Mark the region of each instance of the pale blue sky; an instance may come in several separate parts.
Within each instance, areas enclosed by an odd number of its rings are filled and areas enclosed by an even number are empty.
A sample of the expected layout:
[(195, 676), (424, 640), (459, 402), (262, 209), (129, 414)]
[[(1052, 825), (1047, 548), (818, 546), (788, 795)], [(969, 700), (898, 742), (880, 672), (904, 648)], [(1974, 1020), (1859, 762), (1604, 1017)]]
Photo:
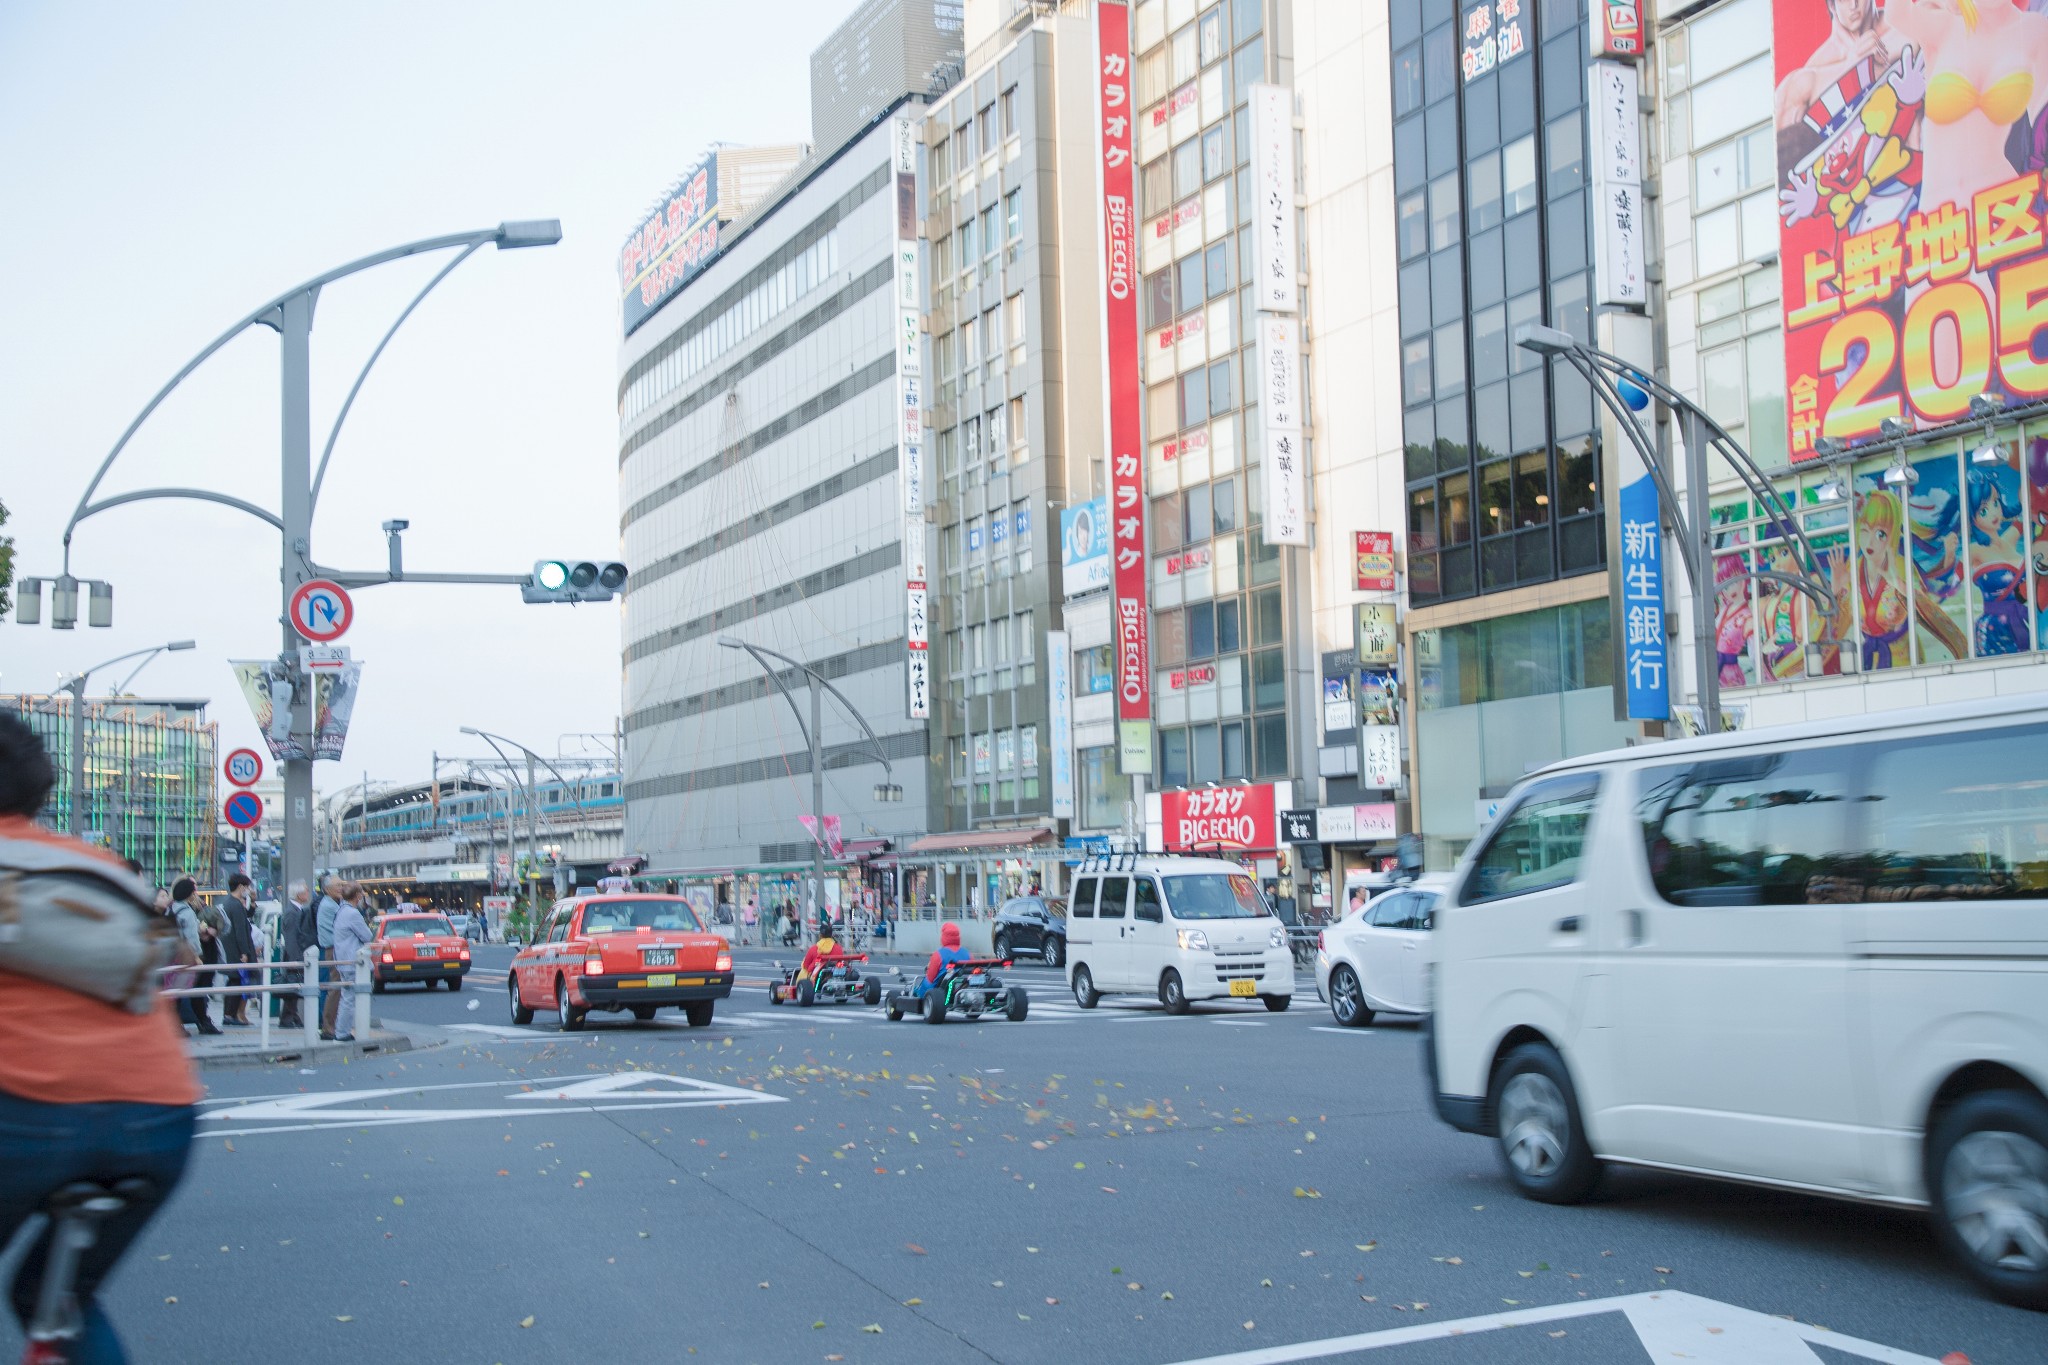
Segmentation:
[[(853, 0), (629, 3), (10, 3), (0, 15), (0, 485), (23, 574), (57, 572), (59, 532), (92, 469), (152, 392), (225, 326), (290, 284), (391, 244), (516, 218), (560, 217), (565, 241), (550, 250), (478, 253), (439, 288), (385, 353), (344, 428), (315, 524), (315, 557), (342, 568), (382, 565), (382, 519), (408, 517), (408, 568), (523, 571), (540, 555), (616, 552), (616, 248), (655, 195), (706, 143), (808, 140), (808, 54), (853, 7)], [(522, 606), (515, 589), (400, 586), (361, 592), (349, 643), (367, 667), (344, 762), (317, 768), (323, 790), (361, 779), (424, 778), (431, 750), (481, 752), (456, 727), (477, 724), (551, 752), (561, 732), (611, 729), (619, 705), (618, 609)], [(135, 685), (142, 694), (212, 697), (225, 748), (258, 738), (225, 663), (277, 650), (276, 532), (232, 510), (188, 501), (121, 507), (84, 524), (74, 540), (73, 572), (115, 583), (116, 626), (68, 633), (0, 623), (0, 691), (47, 690), (58, 674), (170, 638), (197, 637), (196, 652), (160, 657)], [(204, 485), (276, 507), (278, 425), (274, 335), (258, 328), (208, 363), (145, 427), (103, 486), (109, 492), (165, 484)], [(314, 333), (316, 456), (340, 399), (378, 334), (437, 263), (397, 263), (329, 290)]]

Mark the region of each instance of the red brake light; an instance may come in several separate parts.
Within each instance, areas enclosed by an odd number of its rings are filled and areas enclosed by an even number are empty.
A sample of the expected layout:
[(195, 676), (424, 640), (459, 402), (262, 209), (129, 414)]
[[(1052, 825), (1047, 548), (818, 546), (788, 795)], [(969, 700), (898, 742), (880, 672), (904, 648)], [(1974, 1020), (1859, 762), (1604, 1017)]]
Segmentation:
[(584, 974), (589, 975), (597, 975), (602, 974), (604, 964), (601, 956), (592, 955), (586, 958), (584, 965)]
[(391, 952), (385, 951), (381, 956), (382, 963), (390, 963), (394, 960)]
[(733, 960), (729, 954), (721, 954), (716, 959), (715, 970), (722, 971), (732, 970)]
[(466, 961), (470, 959), (471, 954), (467, 948), (464, 948), (459, 951), (459, 958)]

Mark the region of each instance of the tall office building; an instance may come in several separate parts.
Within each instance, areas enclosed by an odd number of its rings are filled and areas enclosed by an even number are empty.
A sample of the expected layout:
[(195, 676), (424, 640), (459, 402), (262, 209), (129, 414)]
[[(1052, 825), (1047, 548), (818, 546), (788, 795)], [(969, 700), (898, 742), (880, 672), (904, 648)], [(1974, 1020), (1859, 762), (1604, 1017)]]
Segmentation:
[[(726, 224), (713, 221), (730, 150), (719, 148), (670, 195), (657, 231), (641, 230), (623, 261), (620, 481), (624, 551), (634, 570), (625, 612), (626, 850), (647, 856), (649, 873), (722, 883), (734, 898), (791, 899), (812, 851), (808, 702), (792, 712), (781, 689), (803, 698), (805, 675), (783, 667), (772, 681), (746, 652), (719, 647), (725, 637), (789, 655), (829, 678), (878, 732), (872, 746), (828, 696), (823, 727), (827, 828), (818, 832), (840, 866), (876, 843), (925, 828), (926, 719), (911, 698), (916, 664), (905, 547), (912, 525), (904, 486), (903, 385), (922, 357), (901, 335), (905, 301), (915, 324), (915, 125), (924, 99), (959, 50), (958, 8), (923, 0), (865, 5), (813, 58), (817, 143), (784, 179)], [(833, 879), (827, 896), (852, 894), (852, 873)], [(863, 79), (842, 78), (852, 53), (867, 66)], [(902, 802), (876, 799), (891, 772)], [(879, 96), (872, 83), (891, 70), (903, 73)], [(911, 238), (908, 280), (900, 243)]]

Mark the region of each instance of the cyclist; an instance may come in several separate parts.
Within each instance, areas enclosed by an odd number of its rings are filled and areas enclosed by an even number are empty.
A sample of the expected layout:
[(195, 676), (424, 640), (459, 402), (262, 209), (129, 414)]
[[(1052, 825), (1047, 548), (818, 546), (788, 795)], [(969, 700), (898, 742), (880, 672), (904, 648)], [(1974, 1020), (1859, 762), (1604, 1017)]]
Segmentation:
[[(105, 994), (89, 994), (49, 979), (60, 970), (17, 941), (0, 960), (0, 1246), (5, 1246), (59, 1188), (81, 1181), (109, 1187), (139, 1177), (150, 1184), (100, 1225), (95, 1243), (80, 1257), (74, 1289), (82, 1321), (68, 1358), (79, 1365), (117, 1365), (127, 1357), (94, 1292), (177, 1185), (188, 1159), (200, 1093), (179, 1026), (166, 1000), (142, 998), (140, 1014), (118, 1002), (132, 983), (114, 983)], [(54, 783), (54, 772), (40, 739), (18, 717), (0, 711), (0, 866), (21, 875), (16, 894), (33, 899), (41, 882), (69, 898), (88, 897), (118, 926), (132, 906), (138, 939), (149, 937), (162, 922), (148, 915), (149, 891), (111, 855), (32, 823)], [(11, 1287), (10, 1303), (26, 1329), (30, 1322), (50, 1245), (48, 1224), (30, 1245)]]

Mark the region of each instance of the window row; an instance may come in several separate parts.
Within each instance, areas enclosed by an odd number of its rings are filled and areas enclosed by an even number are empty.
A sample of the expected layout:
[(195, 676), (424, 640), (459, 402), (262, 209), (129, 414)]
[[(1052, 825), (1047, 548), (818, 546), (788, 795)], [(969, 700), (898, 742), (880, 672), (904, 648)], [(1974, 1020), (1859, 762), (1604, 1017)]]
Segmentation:
[(1282, 713), (1180, 727), (1162, 727), (1158, 732), (1159, 767), (1158, 780), (1163, 789), (1183, 788), (1204, 783), (1282, 777), (1289, 771), (1286, 716)]
[(957, 676), (1035, 659), (1036, 636), (1033, 611), (1027, 610), (991, 622), (972, 625), (946, 633), (948, 675)]
[(958, 739), (953, 746), (951, 777), (956, 785), (965, 783), (970, 776), (983, 777), (996, 773), (1037, 772), (1040, 766), (1037, 725), (1026, 725), (1018, 728), (979, 732)]

